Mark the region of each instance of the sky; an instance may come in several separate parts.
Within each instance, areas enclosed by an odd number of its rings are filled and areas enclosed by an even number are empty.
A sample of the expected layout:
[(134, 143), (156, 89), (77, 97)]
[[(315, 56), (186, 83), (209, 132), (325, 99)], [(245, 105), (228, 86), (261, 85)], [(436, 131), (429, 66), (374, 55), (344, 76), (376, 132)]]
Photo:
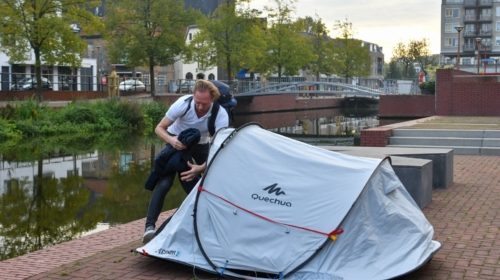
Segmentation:
[[(438, 0), (365, 0), (298, 0), (295, 4), (295, 17), (302, 17), (309, 16), (314, 18), (316, 14), (325, 24), (329, 30), (331, 37), (335, 37), (339, 34), (332, 28), (337, 20), (344, 22), (346, 18), (352, 24), (355, 31), (355, 38), (377, 44), (382, 47), (386, 63), (391, 59), (393, 49), (398, 42), (408, 43), (412, 39), (428, 38), (431, 43), (430, 48), (432, 53), (436, 54), (440, 53), (440, 14), (442, 1)], [(251, 6), (260, 10), (265, 6), (275, 6), (273, 0), (253, 0)]]

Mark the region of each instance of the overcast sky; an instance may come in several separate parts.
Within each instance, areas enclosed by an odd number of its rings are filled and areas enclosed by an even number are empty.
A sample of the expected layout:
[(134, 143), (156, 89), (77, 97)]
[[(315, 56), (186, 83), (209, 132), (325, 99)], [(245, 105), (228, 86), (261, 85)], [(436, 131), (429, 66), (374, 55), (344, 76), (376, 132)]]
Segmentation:
[[(352, 23), (356, 33), (355, 38), (374, 43), (382, 47), (387, 63), (391, 57), (394, 46), (400, 41), (407, 43), (410, 39), (419, 39), (426, 38), (430, 39), (432, 52), (436, 54), (440, 52), (440, 20), (441, 0), (370, 0), (299, 0), (295, 3), (296, 11), (295, 17), (315, 16), (316, 13), (325, 23), (329, 30), (332, 37), (337, 36), (337, 32), (332, 29), (336, 20), (343, 21), (347, 18)], [(273, 6), (273, 1), (267, 0), (253, 0), (252, 7), (263, 10), (264, 5)]]

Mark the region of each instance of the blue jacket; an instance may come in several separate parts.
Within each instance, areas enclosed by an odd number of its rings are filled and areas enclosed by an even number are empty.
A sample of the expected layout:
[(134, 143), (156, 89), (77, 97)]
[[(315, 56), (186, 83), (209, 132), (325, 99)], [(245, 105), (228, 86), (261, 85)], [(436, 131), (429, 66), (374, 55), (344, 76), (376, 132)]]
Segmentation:
[(160, 179), (168, 174), (177, 172), (181, 173), (190, 169), (186, 162), (193, 162), (190, 152), (198, 143), (200, 139), (200, 132), (198, 129), (190, 128), (181, 132), (178, 136), (178, 140), (188, 147), (184, 150), (177, 150), (169, 144), (167, 144), (164, 150), (158, 154), (154, 162), (154, 167), (145, 184), (145, 189), (153, 191)]

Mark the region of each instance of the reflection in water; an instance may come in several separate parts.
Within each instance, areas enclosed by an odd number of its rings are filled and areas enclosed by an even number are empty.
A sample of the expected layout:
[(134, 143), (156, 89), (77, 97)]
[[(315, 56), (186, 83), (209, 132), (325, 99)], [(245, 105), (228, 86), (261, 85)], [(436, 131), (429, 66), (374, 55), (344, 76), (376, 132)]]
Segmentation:
[(361, 130), (379, 126), (378, 116), (378, 108), (372, 109), (340, 108), (326, 109), (310, 111), (298, 111), (256, 114), (242, 115), (235, 116), (236, 121), (234, 126), (239, 127), (245, 123), (253, 121), (261, 124), (264, 128), (274, 132), (297, 140), (316, 145), (353, 145), (354, 135), (360, 133)]
[[(103, 228), (133, 221), (145, 217), (151, 192), (144, 190), (144, 183), (151, 169), (151, 163), (157, 151), (163, 148), (161, 143), (157, 143), (156, 136), (150, 139), (135, 137), (136, 143), (120, 141), (101, 143), (97, 141), (91, 145), (87, 144), (80, 152), (73, 146), (69, 149), (48, 138), (46, 142), (28, 141), (20, 142), (14, 147), (0, 147), (1, 156), (0, 167), (0, 261), (73, 239), (96, 229), (98, 224)], [(167, 210), (178, 207), (186, 195), (177, 182), (171, 190), (163, 209)]]
[[(163, 149), (164, 145), (156, 136), (145, 137), (113, 132), (102, 134), (68, 135), (24, 140), (14, 144), (0, 146), (0, 261), (79, 237), (98, 228), (105, 228), (133, 221), (145, 217), (151, 193), (144, 189), (144, 184), (152, 168), (152, 163), (157, 153)], [(297, 139), (301, 137), (312, 139), (321, 138), (318, 143), (329, 137), (336, 139), (338, 145), (342, 144), (342, 139), (352, 137), (352, 133), (378, 124), (376, 117), (371, 115), (355, 116), (340, 109), (320, 110), (234, 116), (236, 121), (232, 126), (237, 127), (248, 122), (259, 122), (265, 128)], [(176, 179), (174, 185), (167, 196), (163, 211), (179, 207), (186, 195)]]

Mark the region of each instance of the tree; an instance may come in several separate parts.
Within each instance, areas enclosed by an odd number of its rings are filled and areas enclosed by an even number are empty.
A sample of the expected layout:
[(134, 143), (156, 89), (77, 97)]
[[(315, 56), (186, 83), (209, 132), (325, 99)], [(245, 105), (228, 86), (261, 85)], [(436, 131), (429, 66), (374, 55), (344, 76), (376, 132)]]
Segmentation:
[(154, 66), (173, 64), (178, 57), (186, 51), (185, 36), (185, 28), (195, 22), (195, 18), (199, 13), (184, 9), (184, 2), (180, 0), (109, 0), (107, 6), (106, 35), (108, 51), (112, 61), (121, 62), (130, 67), (143, 66), (149, 66), (150, 72), (151, 95), (153, 96), (155, 91), (154, 74)]
[(422, 70), (423, 69), (424, 69), (424, 73), (427, 66), (433, 65), (437, 63), (437, 59), (433, 56), (431, 51), (430, 50), (430, 42), (428, 39), (424, 38), (425, 39), (417, 40), (412, 40), (410, 43), (411, 48), (410, 49), (415, 60), (415, 62), (418, 62)]
[(412, 39), (406, 44), (400, 41), (393, 50), (393, 57), (402, 63), (405, 69), (405, 76), (407, 79), (409, 74), (408, 72), (409, 68), (412, 63), (417, 62), (420, 64), (421, 69), (425, 69), (429, 65), (435, 64), (437, 60), (433, 57), (429, 47), (430, 43), (429, 40), (425, 38), (421, 40), (416, 40)]
[(336, 58), (335, 70), (341, 75), (346, 78), (346, 82), (348, 82), (348, 78), (353, 77), (358, 77), (369, 76), (372, 63), (369, 50), (366, 49), (363, 45), (363, 41), (352, 38), (354, 35), (354, 31), (351, 23), (346, 19), (344, 23), (337, 20), (334, 29), (339, 31), (339, 36), (335, 38), (335, 46)]
[(308, 66), (309, 71), (315, 75), (318, 82), (321, 74), (331, 75), (334, 71), (335, 57), (335, 51), (334, 53), (335, 46), (334, 42), (329, 37), (327, 28), (321, 19), (315, 20), (310, 17), (306, 17), (303, 21), (308, 35), (311, 50), (314, 55)]
[(307, 38), (300, 33), (305, 29), (303, 20), (293, 21), (292, 16), (294, 9), (293, 3), (297, 0), (273, 0), (275, 7), (266, 6), (265, 9), (268, 13), (269, 22), (266, 37), (267, 49), (262, 63), (259, 67), (260, 73), (276, 73), (280, 79), (282, 75), (289, 76), (298, 74), (298, 70), (308, 65), (314, 57)]
[(247, 0), (232, 1), (227, 0), (219, 6), (210, 17), (199, 17), (197, 23), (200, 31), (190, 43), (191, 52), (186, 57), (186, 62), (198, 62), (201, 70), (212, 66), (222, 65), (227, 72), (227, 76), (230, 82), (238, 70), (243, 68), (250, 69), (254, 69), (262, 57), (265, 49), (264, 34), (259, 11), (245, 6), (251, 1)]
[(397, 60), (392, 59), (387, 65), (386, 63), (385, 69), (387, 69), (387, 71), (385, 73), (385, 79), (401, 79), (403, 76), (401, 68)]
[(89, 7), (97, 6), (101, 1), (73, 0), (2, 0), (0, 4), (0, 17), (3, 21), (0, 25), (0, 51), (4, 52), (10, 57), (9, 64), (22, 63), (31, 60), (31, 54), (33, 50), (35, 61), (35, 68), (37, 84), (37, 97), (42, 102), (41, 64), (50, 65), (65, 64), (74, 68), (81, 66), (81, 55), (87, 47), (86, 43), (80, 38), (79, 27), (89, 35), (100, 30), (102, 25), (99, 19), (85, 9)]

